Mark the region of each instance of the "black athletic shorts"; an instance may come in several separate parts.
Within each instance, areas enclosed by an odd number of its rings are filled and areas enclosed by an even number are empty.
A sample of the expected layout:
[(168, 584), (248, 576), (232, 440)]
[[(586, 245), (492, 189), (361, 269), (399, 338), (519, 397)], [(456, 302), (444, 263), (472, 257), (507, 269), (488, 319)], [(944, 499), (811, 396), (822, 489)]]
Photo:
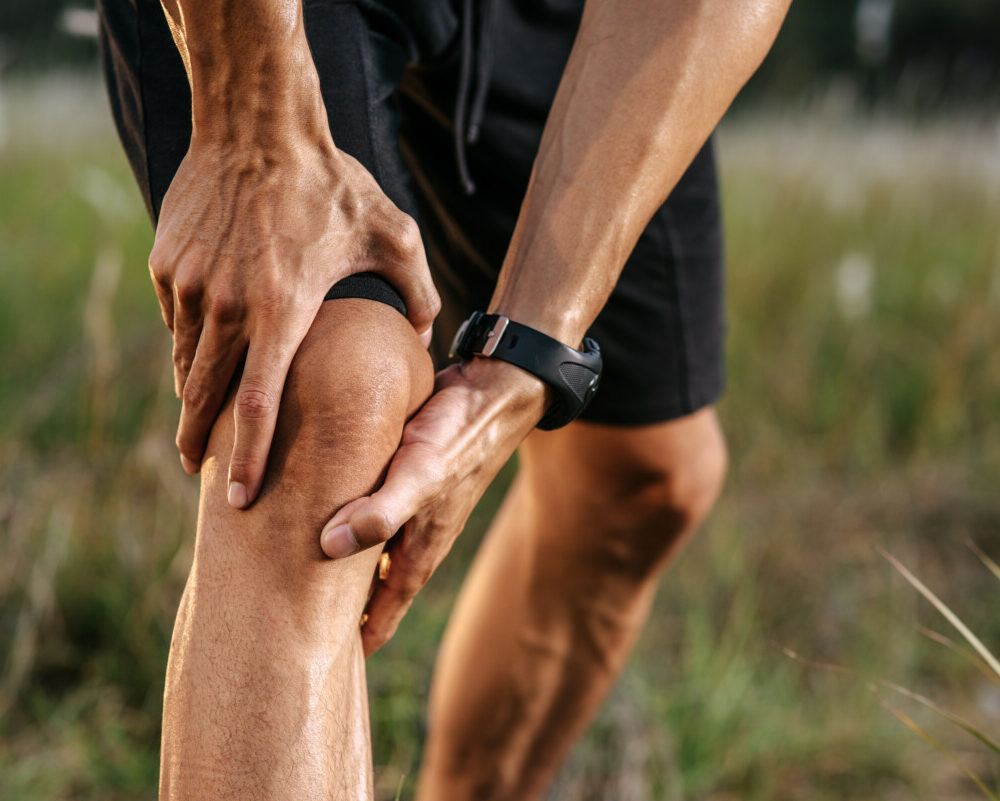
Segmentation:
[[(584, 0), (304, 0), (305, 23), (335, 144), (366, 166), (390, 198), (419, 221), (443, 310), (435, 325), (436, 353), (442, 355), (461, 321), (477, 308), (485, 310), (512, 233), (545, 121), (580, 22)], [(716, 400), (723, 388), (722, 243), (716, 170), (710, 141), (643, 232), (608, 302), (588, 333), (600, 343), (606, 363), (600, 389), (582, 419), (629, 426), (678, 418)], [(153, 219), (190, 141), (190, 90), (158, 0), (100, 0), (106, 75), (116, 124)], [(336, 286), (328, 297), (349, 295), (399, 297), (379, 280), (362, 276)]]

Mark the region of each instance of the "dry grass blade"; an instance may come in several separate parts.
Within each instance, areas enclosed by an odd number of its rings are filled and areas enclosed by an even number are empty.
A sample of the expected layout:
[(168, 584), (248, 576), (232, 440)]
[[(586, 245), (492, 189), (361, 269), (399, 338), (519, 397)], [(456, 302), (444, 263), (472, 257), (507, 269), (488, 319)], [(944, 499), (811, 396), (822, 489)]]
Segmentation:
[(873, 692), (878, 693), (880, 688), (889, 689), (929, 709), (972, 736), (997, 754), (1000, 754), (1000, 744), (965, 720), (943, 708), (930, 699), (903, 686), (884, 679), (866, 675), (859, 671), (848, 667), (805, 659), (789, 648), (781, 648), (786, 655), (803, 665), (854, 676), (866, 680)]
[(984, 795), (993, 801), (1000, 801), (1000, 797), (986, 786), (984, 782), (963, 763), (954, 754), (949, 748), (935, 738), (907, 715), (890, 704), (879, 695), (879, 700), (882, 705), (886, 709), (909, 728), (946, 756), (965, 776), (977, 786)]
[(936, 595), (894, 557), (883, 549), (879, 548), (881, 555), (888, 560), (899, 573), (939, 611), (959, 632), (984, 660), (995, 673), (1000, 677), (1000, 663), (975, 635), (965, 625)]
[(993, 560), (972, 540), (968, 538), (967, 544), (973, 551), (988, 570), (1000, 581), (1000, 566)]
[(917, 626), (917, 630), (927, 638), (941, 645), (966, 660), (984, 675), (989, 681), (1000, 686), (1000, 676), (996, 675), (985, 662), (974, 653), (956, 643), (945, 635), (923, 626)]
[(890, 689), (918, 703), (940, 715), (975, 738), (996, 753), (1000, 755), (1000, 745), (974, 726), (958, 716), (944, 709), (926, 697), (897, 684), (887, 681), (881, 680), (877, 683), (882, 687)]

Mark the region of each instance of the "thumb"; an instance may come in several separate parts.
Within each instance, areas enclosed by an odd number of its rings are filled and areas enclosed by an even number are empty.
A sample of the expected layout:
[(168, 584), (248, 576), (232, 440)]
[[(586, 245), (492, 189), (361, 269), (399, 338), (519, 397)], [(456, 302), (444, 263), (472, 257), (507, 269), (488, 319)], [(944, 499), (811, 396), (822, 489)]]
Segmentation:
[(373, 546), (383, 544), (408, 522), (424, 504), (428, 489), (420, 477), (419, 466), (407, 462), (404, 452), (398, 452), (390, 468), (383, 487), (370, 496), (359, 498), (342, 507), (324, 527), (320, 539), (321, 548), (328, 557), (336, 559), (348, 556)]

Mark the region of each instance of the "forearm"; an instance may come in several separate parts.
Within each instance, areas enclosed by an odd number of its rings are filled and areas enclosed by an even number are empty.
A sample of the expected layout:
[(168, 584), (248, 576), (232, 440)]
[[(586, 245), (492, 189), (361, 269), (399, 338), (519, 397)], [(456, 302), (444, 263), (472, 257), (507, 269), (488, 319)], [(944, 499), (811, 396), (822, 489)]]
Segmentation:
[(165, 322), (174, 336), (175, 388), (183, 403), (177, 441), (185, 471), (196, 472), (231, 378), (241, 361), (245, 365), (234, 405), (236, 433), (228, 485), (229, 503), (242, 510), (252, 505), (260, 488), (289, 366), (330, 288), (348, 275), (371, 270), (393, 285), (403, 298), (408, 319), (425, 340), (439, 305), (415, 222), (385, 195), (365, 165), (334, 147), (316, 70), (306, 37), (301, 0), (161, 0), (171, 31), (187, 70), (192, 99), (192, 132), (189, 146), (162, 201), (149, 266)]
[(552, 107), (520, 215), (490, 309), (531, 325), (576, 346), (610, 294), (625, 261), (650, 217), (666, 198), (737, 93), (761, 61), (773, 41), (790, 0), (674, 0), (665, 3), (646, 0), (589, 0), (577, 38)]
[(161, 0), (172, 34), (184, 62), (192, 92), (193, 138), (214, 141), (272, 144), (291, 136), (305, 136), (324, 146), (332, 146), (319, 89), (319, 81), (306, 38), (300, 0)]

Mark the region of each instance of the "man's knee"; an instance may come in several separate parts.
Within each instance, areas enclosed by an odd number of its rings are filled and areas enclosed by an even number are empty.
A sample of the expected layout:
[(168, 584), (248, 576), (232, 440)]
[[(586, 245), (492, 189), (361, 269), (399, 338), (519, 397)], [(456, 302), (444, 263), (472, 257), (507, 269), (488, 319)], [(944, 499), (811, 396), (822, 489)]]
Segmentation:
[[(311, 489), (328, 495), (332, 478), (341, 491), (328, 499), (338, 507), (356, 496), (372, 491), (398, 444), (404, 423), (429, 394), (434, 379), (429, 359), (408, 322), (390, 307), (368, 300), (344, 299), (325, 302), (294, 359), (285, 385), (264, 490), (274, 487), (285, 494)], [(325, 522), (335, 509), (317, 509), (315, 514)]]
[(599, 559), (642, 573), (659, 567), (680, 541), (706, 518), (721, 490), (727, 467), (726, 444), (713, 411), (708, 409), (675, 421), (641, 428), (618, 428), (581, 424), (576, 432), (568, 429), (554, 443), (538, 438), (528, 450), (528, 469), (538, 483), (557, 484), (554, 514), (564, 520), (574, 517), (583, 524), (565, 536), (587, 543), (582, 547)]
[(608, 498), (608, 502), (631, 510), (638, 520), (663, 521), (671, 529), (682, 533), (694, 529), (705, 519), (721, 492), (728, 465), (728, 457), (724, 438), (713, 417), (677, 436), (681, 441), (672, 447), (651, 451), (645, 448), (628, 452), (635, 461), (635, 480), (630, 484), (618, 484), (613, 487), (614, 497)]
[(360, 610), (377, 554), (370, 553), (333, 563), (322, 554), (318, 541), (323, 524), (344, 504), (375, 489), (398, 444), (403, 425), (430, 392), (433, 379), (431, 363), (408, 322), (392, 308), (371, 301), (346, 299), (325, 302), (293, 361), (280, 404), (278, 421), (261, 493), (250, 509), (234, 511), (226, 501), (226, 482), (233, 437), (232, 401), (220, 416), (213, 431), (202, 473), (202, 494), (195, 567), (204, 578), (223, 580), (236, 574), (246, 595), (259, 595), (298, 611), (314, 607), (324, 610), (320, 623), (340, 607), (348, 617)]

